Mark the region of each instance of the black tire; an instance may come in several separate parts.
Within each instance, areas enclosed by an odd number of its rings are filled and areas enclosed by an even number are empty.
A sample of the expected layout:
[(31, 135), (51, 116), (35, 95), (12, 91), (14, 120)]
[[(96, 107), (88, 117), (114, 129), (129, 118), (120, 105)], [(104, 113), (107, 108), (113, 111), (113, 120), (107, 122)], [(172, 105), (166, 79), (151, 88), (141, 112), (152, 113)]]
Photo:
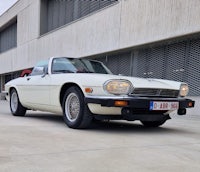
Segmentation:
[(14, 89), (12, 89), (10, 95), (10, 107), (11, 113), (15, 116), (25, 116), (26, 112), (26, 108), (22, 106), (21, 102), (20, 101), (16, 90)]
[(166, 120), (163, 120), (159, 121), (141, 121), (141, 122), (145, 127), (149, 127), (154, 128), (158, 127), (162, 125), (166, 122)]
[(74, 86), (72, 87), (71, 87), (67, 90), (66, 90), (62, 104), (63, 112), (63, 118), (67, 126), (71, 128), (78, 129), (82, 128), (87, 128), (90, 124), (92, 120), (92, 116), (87, 106), (84, 101), (84, 96), (80, 89), (78, 87)]

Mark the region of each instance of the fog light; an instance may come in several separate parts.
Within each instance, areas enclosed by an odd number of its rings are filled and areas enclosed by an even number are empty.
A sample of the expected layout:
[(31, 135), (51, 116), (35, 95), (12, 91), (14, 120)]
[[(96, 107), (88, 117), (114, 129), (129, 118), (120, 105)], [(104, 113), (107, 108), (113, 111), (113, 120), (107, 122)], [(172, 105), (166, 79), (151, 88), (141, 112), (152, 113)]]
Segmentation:
[(116, 106), (121, 106), (119, 107), (126, 106), (128, 105), (128, 102), (126, 101), (120, 101), (118, 100), (114, 102), (115, 107)]
[(193, 107), (193, 102), (189, 102), (188, 105), (189, 107)]

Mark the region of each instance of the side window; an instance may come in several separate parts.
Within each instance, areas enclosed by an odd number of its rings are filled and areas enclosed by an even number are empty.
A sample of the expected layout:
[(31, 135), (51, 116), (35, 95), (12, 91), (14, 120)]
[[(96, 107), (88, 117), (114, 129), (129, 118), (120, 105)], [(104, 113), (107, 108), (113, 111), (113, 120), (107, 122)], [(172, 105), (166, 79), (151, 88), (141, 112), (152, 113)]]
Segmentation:
[(32, 70), (31, 76), (39, 75), (43, 75), (45, 72), (45, 67), (43, 66), (36, 66), (35, 68), (34, 66), (33, 72)]
[(42, 61), (38, 63), (33, 69), (30, 75), (33, 76), (40, 75), (44, 75), (45, 73), (48, 69), (48, 61)]

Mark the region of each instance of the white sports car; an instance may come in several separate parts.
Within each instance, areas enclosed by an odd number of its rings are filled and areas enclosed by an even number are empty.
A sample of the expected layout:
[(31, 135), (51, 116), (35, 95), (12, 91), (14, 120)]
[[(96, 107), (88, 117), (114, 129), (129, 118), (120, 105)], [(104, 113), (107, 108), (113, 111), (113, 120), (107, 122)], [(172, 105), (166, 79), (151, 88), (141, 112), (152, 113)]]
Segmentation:
[(189, 88), (186, 83), (157, 79), (147, 79), (132, 77), (113, 75), (107, 67), (102, 63), (98, 61), (74, 58), (60, 57), (53, 57), (48, 60), (39, 62), (34, 68), (32, 72), (29, 76), (22, 77), (12, 80), (5, 85), (5, 90), (7, 94), (7, 99), (10, 100), (10, 107), (11, 113), (15, 116), (24, 116), (27, 110), (36, 110), (52, 112), (58, 114), (62, 114), (65, 122), (71, 128), (87, 128), (93, 119), (100, 120), (116, 120), (116, 119), (132, 121), (136, 120), (140, 120), (143, 125), (150, 127), (157, 127), (165, 123), (166, 120), (170, 119), (169, 113), (173, 111), (177, 112), (180, 116), (186, 114), (186, 108), (194, 107), (194, 101), (184, 98), (188, 93)]

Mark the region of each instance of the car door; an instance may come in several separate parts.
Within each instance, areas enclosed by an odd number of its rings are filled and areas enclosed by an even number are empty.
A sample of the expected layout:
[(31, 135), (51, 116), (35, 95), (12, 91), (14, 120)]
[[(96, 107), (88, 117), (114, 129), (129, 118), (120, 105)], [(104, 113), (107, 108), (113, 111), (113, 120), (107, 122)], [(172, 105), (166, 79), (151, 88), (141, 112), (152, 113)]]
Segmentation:
[(49, 95), (50, 89), (50, 77), (49, 75), (44, 73), (45, 71), (45, 67), (48, 67), (46, 66), (40, 66), (34, 68), (32, 73), (31, 75), (26, 77), (21, 91), (21, 97), (25, 103), (28, 107), (40, 110), (47, 110), (50, 105), (50, 93)]
[(32, 104), (43, 105), (48, 105), (50, 104), (49, 95), (49, 91), (50, 85), (49, 87), (50, 80), (48, 75), (44, 76), (33, 76), (27, 77), (26, 83), (27, 82), (25, 90), (26, 97), (28, 102)]

